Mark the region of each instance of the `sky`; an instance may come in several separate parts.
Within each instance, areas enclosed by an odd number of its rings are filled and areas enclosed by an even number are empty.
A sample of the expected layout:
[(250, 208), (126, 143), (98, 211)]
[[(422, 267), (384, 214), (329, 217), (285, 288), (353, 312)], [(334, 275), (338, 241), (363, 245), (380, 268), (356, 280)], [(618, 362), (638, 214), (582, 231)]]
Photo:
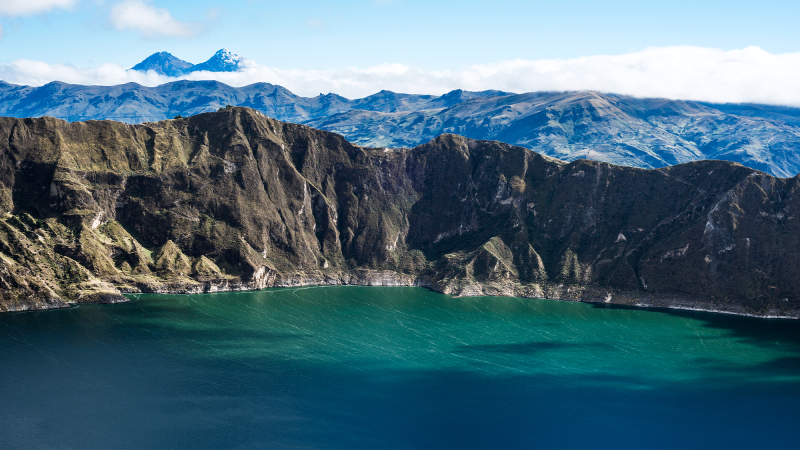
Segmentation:
[(84, 84), (116, 84), (132, 81), (154, 86), (170, 79), (125, 71), (154, 52), (167, 51), (191, 63), (202, 63), (223, 46), (249, 59), (247, 69), (237, 74), (196, 74), (191, 77), (212, 78), (238, 86), (260, 81), (280, 84), (303, 96), (332, 92), (352, 98), (368, 95), (383, 89), (420, 94), (441, 94), (453, 89), (522, 91), (590, 89), (646, 97), (800, 105), (800, 28), (795, 24), (800, 12), (799, 1), (537, 1), (363, 0), (341, 1), (313, 0), (205, 0), (183, 1), (149, 0), (0, 0), (0, 79), (17, 84), (41, 85), (54, 80)]

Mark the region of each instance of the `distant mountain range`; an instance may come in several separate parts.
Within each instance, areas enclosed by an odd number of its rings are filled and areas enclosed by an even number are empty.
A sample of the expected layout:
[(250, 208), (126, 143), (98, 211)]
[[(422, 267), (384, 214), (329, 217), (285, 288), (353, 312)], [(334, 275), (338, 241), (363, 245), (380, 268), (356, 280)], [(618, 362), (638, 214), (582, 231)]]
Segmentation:
[[(656, 168), (695, 160), (712, 159), (734, 161), (779, 177), (790, 177), (800, 172), (800, 108), (747, 104), (719, 104), (661, 99), (643, 99), (591, 91), (573, 92), (540, 92), (517, 94), (499, 91), (472, 92), (457, 90), (441, 96), (405, 94), (383, 91), (364, 98), (351, 100), (335, 94), (301, 97), (278, 85), (259, 83), (237, 88), (215, 81), (192, 81), (182, 80), (151, 88), (132, 83), (115, 86), (85, 86), (56, 82), (39, 87), (22, 86), (0, 82), (0, 115), (15, 117), (51, 116), (71, 121), (110, 119), (130, 123), (149, 122), (212, 111), (228, 105), (250, 107), (277, 119), (335, 132), (362, 146), (385, 147), (413, 147), (444, 133), (452, 133), (475, 139), (496, 140), (525, 147), (567, 161), (585, 158), (644, 168)], [(222, 49), (206, 63), (191, 65), (166, 53), (155, 54), (134, 68), (167, 74), (195, 70), (234, 70), (241, 58)]]
[(160, 52), (152, 55), (130, 69), (142, 72), (153, 71), (159, 74), (175, 77), (193, 72), (201, 71), (220, 72), (234, 72), (241, 69), (240, 65), (244, 58), (224, 48), (215, 53), (210, 59), (205, 62), (196, 65), (180, 59), (167, 52)]

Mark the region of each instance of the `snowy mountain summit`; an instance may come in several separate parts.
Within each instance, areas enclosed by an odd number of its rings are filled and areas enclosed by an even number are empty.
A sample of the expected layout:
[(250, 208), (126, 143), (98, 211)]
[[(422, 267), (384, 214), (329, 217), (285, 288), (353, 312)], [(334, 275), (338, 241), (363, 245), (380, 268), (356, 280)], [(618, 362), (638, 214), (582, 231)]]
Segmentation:
[(227, 49), (223, 48), (215, 53), (208, 61), (196, 65), (191, 68), (191, 72), (201, 71), (222, 72), (234, 72), (240, 70), (240, 65), (244, 60), (244, 58), (237, 54), (231, 52)]
[(132, 68), (131, 70), (146, 72), (150, 70), (162, 75), (173, 76), (179, 76), (191, 69), (194, 65), (188, 62), (179, 59), (167, 52), (159, 52), (150, 56)]
[(142, 72), (153, 71), (161, 75), (174, 76), (178, 76), (198, 71), (221, 72), (235, 72), (243, 69), (245, 58), (224, 48), (215, 53), (210, 59), (202, 63), (196, 65), (179, 59), (167, 52), (160, 52), (152, 55), (130, 69)]

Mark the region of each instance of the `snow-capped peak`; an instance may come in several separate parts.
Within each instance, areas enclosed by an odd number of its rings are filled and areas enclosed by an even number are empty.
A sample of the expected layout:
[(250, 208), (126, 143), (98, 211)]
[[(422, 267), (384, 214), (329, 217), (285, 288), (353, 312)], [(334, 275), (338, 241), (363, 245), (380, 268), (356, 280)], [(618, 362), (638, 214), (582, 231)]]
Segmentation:
[(246, 59), (232, 52), (225, 48), (218, 50), (207, 62), (195, 65), (191, 70), (192, 72), (199, 71), (224, 72), (233, 72), (241, 70), (242, 66)]
[(131, 69), (134, 70), (144, 72), (151, 70), (163, 75), (174, 76), (179, 76), (198, 71), (221, 72), (234, 72), (243, 70), (250, 60), (232, 52), (226, 48), (223, 48), (218, 51), (208, 60), (202, 63), (195, 65), (179, 59), (166, 52), (155, 53)]
[(226, 48), (223, 48), (217, 51), (212, 59), (217, 59), (226, 64), (237, 64), (243, 60), (243, 57), (230, 51)]

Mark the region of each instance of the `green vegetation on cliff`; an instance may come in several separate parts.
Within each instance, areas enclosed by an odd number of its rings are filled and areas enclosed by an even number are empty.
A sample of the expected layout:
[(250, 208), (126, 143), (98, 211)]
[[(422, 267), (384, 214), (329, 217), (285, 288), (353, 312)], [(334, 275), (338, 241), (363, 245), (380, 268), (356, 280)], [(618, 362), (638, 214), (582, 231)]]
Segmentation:
[(121, 292), (196, 292), (310, 283), (421, 284), (455, 295), (503, 294), (634, 303), (658, 302), (762, 314), (797, 314), (800, 303), (800, 278), (793, 273), (799, 262), (800, 230), (793, 216), (800, 205), (798, 178), (779, 179), (728, 161), (702, 161), (656, 170), (637, 169), (584, 160), (567, 164), (520, 147), (445, 134), (415, 149), (370, 149), (351, 144), (339, 135), (271, 119), (253, 110), (236, 107), (189, 118), (137, 125), (109, 121), (69, 123), (51, 118), (29, 119), (0, 118), (0, 310), (59, 307), (71, 302), (122, 301)]

